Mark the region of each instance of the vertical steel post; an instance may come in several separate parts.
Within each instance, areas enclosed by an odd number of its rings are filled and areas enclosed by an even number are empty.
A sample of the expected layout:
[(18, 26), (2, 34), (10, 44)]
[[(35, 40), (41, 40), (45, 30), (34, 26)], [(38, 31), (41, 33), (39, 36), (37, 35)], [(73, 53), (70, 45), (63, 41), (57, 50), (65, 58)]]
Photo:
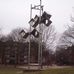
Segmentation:
[[(38, 57), (38, 62), (40, 66), (41, 69), (42, 67), (42, 33), (41, 26), (41, 22), (39, 25), (39, 50), (38, 54), (39, 52)], [(40, 0), (40, 16), (39, 23), (41, 20), (41, 12), (42, 8), (41, 10), (42, 6), (41, 8), (42, 1)]]
[[(32, 17), (32, 5), (31, 3), (30, 14), (30, 21)], [(31, 26), (30, 24), (30, 28), (31, 30)]]
[[(43, 38), (42, 40), (43, 28), (43, 24), (41, 24), (41, 68), (43, 68), (42, 64), (43, 58), (42, 54), (43, 55), (42, 45), (42, 42)], [(43, 13), (43, 7), (41, 5), (41, 8), (42, 11), (41, 14), (42, 12), (41, 16)], [(42, 2), (41, 3), (42, 5)]]
[[(40, 48), (41, 46), (40, 52), (41, 56), (40, 54), (40, 64), (42, 69), (42, 24), (40, 24), (41, 35), (40, 40), (41, 38), (41, 42), (40, 46), (41, 44)], [(40, 0), (40, 22), (41, 20), (41, 15), (42, 5), (41, 7), (42, 1)]]
[[(28, 56), (28, 69), (30, 69), (30, 57), (31, 45), (31, 34), (30, 36), (31, 28), (31, 24), (30, 26), (29, 37), (29, 45)], [(32, 17), (32, 5), (31, 3), (30, 14), (30, 20)]]

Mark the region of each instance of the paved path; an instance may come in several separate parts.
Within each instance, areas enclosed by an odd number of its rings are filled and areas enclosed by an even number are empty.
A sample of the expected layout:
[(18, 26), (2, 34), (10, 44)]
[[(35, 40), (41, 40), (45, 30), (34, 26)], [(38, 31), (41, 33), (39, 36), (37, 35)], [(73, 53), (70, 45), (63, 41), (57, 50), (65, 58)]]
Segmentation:
[[(63, 68), (69, 68), (73, 66), (58, 66), (54, 65), (52, 66), (43, 66), (42, 70), (50, 69)], [(25, 66), (18, 66), (17, 68), (23, 69), (24, 70), (28, 70), (28, 68), (31, 70), (39, 70), (40, 68), (40, 66), (29, 66), (31, 67)]]

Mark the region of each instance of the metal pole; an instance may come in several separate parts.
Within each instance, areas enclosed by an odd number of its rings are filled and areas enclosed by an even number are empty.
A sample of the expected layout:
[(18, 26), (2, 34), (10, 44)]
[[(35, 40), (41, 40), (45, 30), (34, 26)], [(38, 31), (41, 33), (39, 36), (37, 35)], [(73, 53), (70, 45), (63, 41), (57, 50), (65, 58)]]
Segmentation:
[[(42, 62), (41, 55), (42, 55), (41, 48), (41, 44), (42, 46), (41, 41), (42, 41), (41, 38), (41, 24), (39, 24), (39, 50), (38, 54), (39, 52), (38, 57), (38, 62), (40, 66), (41, 66)], [(41, 0), (40, 1), (40, 17), (39, 21), (41, 21), (41, 2), (42, 4)], [(39, 67), (41, 68), (43, 67)]]
[[(41, 46), (40, 55), (41, 53), (40, 58), (40, 64), (42, 69), (42, 24), (40, 25), (41, 35), (41, 39), (40, 37), (41, 41)], [(41, 7), (42, 1), (40, 0), (40, 22), (41, 20), (41, 15), (42, 5)]]
[[(42, 44), (42, 38), (43, 28), (43, 24), (41, 24), (41, 68), (43, 68), (42, 63), (43, 57), (42, 54), (43, 56)], [(42, 15), (43, 13), (43, 6), (42, 8)]]
[[(31, 35), (29, 35), (29, 46), (28, 57), (28, 69), (30, 69), (30, 57), (31, 45)], [(32, 17), (32, 5), (31, 3), (30, 14), (30, 20)], [(30, 27), (30, 31), (29, 34), (31, 31), (31, 24)]]
[[(30, 15), (30, 20), (32, 17), (32, 5), (31, 3)], [(30, 28), (31, 30), (31, 26), (30, 24)]]

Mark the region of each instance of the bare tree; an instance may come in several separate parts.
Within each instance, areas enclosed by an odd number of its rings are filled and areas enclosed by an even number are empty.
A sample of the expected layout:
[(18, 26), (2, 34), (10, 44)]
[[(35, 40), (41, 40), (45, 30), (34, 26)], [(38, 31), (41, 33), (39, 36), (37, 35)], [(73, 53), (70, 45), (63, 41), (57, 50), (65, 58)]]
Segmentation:
[(8, 41), (9, 39), (16, 42), (23, 42), (24, 40), (20, 33), (22, 29), (20, 28), (19, 28), (12, 30), (12, 31), (8, 36)]
[(67, 28), (63, 34), (61, 36), (59, 40), (58, 45), (59, 47), (68, 48), (66, 47), (74, 45), (74, 7), (73, 10), (72, 14), (70, 18), (70, 22), (71, 23), (67, 24)]
[(55, 41), (56, 37), (56, 33), (55, 29), (53, 25), (48, 26), (50, 27), (45, 27), (44, 25), (43, 32), (43, 37), (42, 35), (43, 39), (42, 37), (44, 44), (45, 42), (46, 47), (50, 49), (54, 48), (53, 47), (53, 45)]
[(74, 52), (74, 49), (73, 51), (74, 47), (74, 24), (73, 26), (74, 22), (74, 19), (72, 15), (71, 20), (72, 23), (71, 24), (70, 22), (71, 26), (69, 24), (67, 30), (63, 33), (59, 40), (57, 47), (56, 53), (56, 57), (57, 63), (63, 64), (64, 66), (64, 64), (69, 65), (74, 65), (74, 59), (73, 61), (74, 56), (73, 58), (74, 54), (73, 56)]

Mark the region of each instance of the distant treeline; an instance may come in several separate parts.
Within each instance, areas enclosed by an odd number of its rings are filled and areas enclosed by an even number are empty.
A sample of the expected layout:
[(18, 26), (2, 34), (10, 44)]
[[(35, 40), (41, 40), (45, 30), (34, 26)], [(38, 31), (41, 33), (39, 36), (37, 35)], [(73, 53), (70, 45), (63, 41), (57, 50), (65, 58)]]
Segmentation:
[[(23, 43), (19, 42), (8, 41), (4, 42), (0, 41), (0, 64), (3, 64), (8, 65), (6, 64), (19, 65), (28, 64), (28, 57), (29, 43), (27, 42)], [(31, 45), (30, 56), (30, 62), (33, 63), (38, 63), (38, 43), (34, 41), (31, 41)], [(51, 57), (53, 56), (51, 56), (52, 52), (51, 55), (47, 49), (46, 51), (43, 47), (43, 64), (44, 64), (48, 65), (52, 63), (51, 59), (52, 60), (52, 58)]]

